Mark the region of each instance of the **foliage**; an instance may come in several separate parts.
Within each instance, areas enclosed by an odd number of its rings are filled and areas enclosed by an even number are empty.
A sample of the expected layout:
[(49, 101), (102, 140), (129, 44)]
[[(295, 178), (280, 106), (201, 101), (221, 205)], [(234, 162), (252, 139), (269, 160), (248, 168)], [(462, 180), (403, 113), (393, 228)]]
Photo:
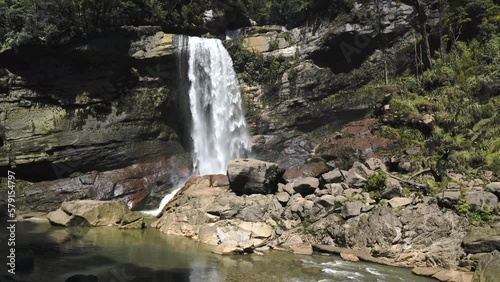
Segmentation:
[(166, 30), (178, 29), (191, 30), (197, 30), (202, 27), (204, 11), (208, 10), (211, 4), (211, 0), (181, 0), (177, 1), (143, 0), (109, 0), (105, 1), (95, 0), (42, 0), (38, 1), (24, 0), (0, 0), (0, 49), (31, 43), (54, 45), (67, 43), (71, 38), (85, 38), (97, 33), (111, 31), (123, 25), (160, 25)]
[(235, 40), (237, 41), (229, 42), (226, 46), (233, 60), (233, 64), (236, 72), (237, 72), (240, 79), (249, 84), (272, 84), (279, 80), (289, 66), (289, 61), (284, 58), (276, 58), (272, 56), (265, 56), (257, 52), (253, 52), (246, 49), (242, 46), (243, 42), (240, 40)]
[(381, 193), (385, 190), (387, 177), (384, 173), (373, 173), (368, 176), (366, 185), (364, 187), (365, 190), (370, 193), (370, 196), (374, 198), (379, 198)]
[(493, 216), (492, 211), (484, 210), (476, 211), (471, 209), (471, 206), (467, 202), (466, 197), (466, 193), (465, 189), (461, 189), (459, 198), (457, 204), (454, 205), (454, 209), (458, 214), (465, 215), (472, 223), (487, 224), (491, 223), (493, 220)]

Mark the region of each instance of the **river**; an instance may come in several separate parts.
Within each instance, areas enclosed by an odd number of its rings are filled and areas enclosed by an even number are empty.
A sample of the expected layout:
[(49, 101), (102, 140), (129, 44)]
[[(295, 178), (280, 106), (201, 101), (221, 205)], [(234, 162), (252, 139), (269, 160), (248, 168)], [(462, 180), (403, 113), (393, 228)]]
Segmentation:
[(119, 230), (115, 227), (89, 228), (65, 228), (53, 227), (45, 222), (36, 222), (22, 221), (17, 224), (17, 242), (18, 248), (28, 247), (35, 252), (35, 269), (30, 273), (18, 273), (15, 278), (33, 282), (62, 282), (69, 277), (76, 274), (96, 275), (101, 282), (219, 281), (382, 281), (435, 281), (428, 278), (412, 275), (411, 270), (361, 262), (354, 263), (344, 261), (338, 256), (326, 256), (318, 254), (311, 256), (301, 256), (275, 251), (267, 251), (264, 256), (255, 255), (223, 256), (212, 254), (208, 246), (187, 238), (166, 235), (155, 229), (149, 228), (142, 230)]

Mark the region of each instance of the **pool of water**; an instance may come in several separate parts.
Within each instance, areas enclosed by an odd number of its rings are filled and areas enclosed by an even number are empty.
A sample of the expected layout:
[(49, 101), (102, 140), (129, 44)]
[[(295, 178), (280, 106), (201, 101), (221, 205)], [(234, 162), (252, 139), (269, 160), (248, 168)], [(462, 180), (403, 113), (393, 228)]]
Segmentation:
[(35, 268), (29, 273), (16, 273), (16, 279), (33, 282), (62, 281), (75, 274), (89, 274), (97, 276), (100, 282), (136, 282), (189, 281), (357, 281), (435, 281), (428, 278), (413, 275), (410, 270), (360, 262), (354, 263), (344, 261), (337, 256), (299, 256), (284, 252), (270, 251), (263, 256), (254, 255), (224, 256), (215, 255), (210, 252), (210, 247), (186, 238), (165, 235), (154, 229), (121, 231), (113, 227), (99, 228), (54, 228), (47, 223), (17, 222), (17, 248), (29, 248), (35, 252)]

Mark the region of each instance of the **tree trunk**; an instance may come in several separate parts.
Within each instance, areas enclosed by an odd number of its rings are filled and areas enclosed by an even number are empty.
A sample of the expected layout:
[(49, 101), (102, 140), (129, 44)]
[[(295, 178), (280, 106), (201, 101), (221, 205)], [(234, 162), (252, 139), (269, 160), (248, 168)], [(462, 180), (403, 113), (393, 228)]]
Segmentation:
[(431, 51), (430, 48), (429, 39), (429, 35), (426, 28), (427, 22), (427, 16), (425, 10), (425, 8), (422, 3), (421, 0), (414, 0), (414, 7), (415, 7), (417, 11), (418, 23), (418, 28), (420, 33), (422, 37), (422, 43), (424, 51), (423, 61), (424, 65), (427, 69), (432, 69)]

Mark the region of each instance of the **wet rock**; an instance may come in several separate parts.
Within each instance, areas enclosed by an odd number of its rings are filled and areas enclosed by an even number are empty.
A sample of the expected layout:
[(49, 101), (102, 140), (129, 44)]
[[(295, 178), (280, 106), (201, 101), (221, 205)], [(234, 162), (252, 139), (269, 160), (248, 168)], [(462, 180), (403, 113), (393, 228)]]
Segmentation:
[(294, 179), (298, 179), (308, 177), (317, 177), (329, 170), (328, 169), (324, 162), (313, 162), (315, 163), (310, 163), (294, 167), (291, 168), (286, 170), (286, 171), (283, 175), (283, 179), (284, 179), (288, 182), (292, 181)]
[(258, 193), (263, 194), (271, 194), (277, 192), (277, 185), (285, 171), (284, 169), (273, 163), (266, 162), (250, 159), (239, 159), (230, 161), (228, 165), (228, 169), (227, 173), (229, 178), (230, 187), (235, 193), (250, 194)]
[(432, 275), (432, 277), (440, 281), (447, 281), (466, 282), (472, 282), (472, 274), (470, 273), (463, 273), (456, 270), (447, 269), (443, 269)]
[(67, 178), (51, 181), (45, 181), (32, 184), (25, 188), (25, 193), (18, 198), (21, 207), (26, 210), (49, 211), (56, 209), (65, 201), (81, 199), (105, 200), (120, 199), (126, 202), (129, 209), (133, 210), (141, 208), (147, 204), (151, 193), (160, 194), (169, 187), (178, 179), (185, 177), (189, 174), (190, 159), (182, 155), (174, 157), (159, 157), (147, 162), (143, 162), (124, 168), (102, 172), (93, 171), (73, 178)]
[(483, 253), (490, 252), (496, 250), (500, 250), (500, 224), (497, 224), (492, 227), (488, 226), (482, 227), (475, 227), (464, 237), (463, 242), (463, 246), (464, 250), (468, 253)]
[(409, 198), (400, 197), (397, 197), (393, 198), (388, 201), (389, 205), (393, 208), (397, 208), (405, 206), (410, 204), (414, 201), (413, 200)]
[(306, 242), (304, 243), (299, 243), (293, 244), (289, 246), (294, 254), (301, 255), (312, 255), (313, 253), (312, 245), (310, 243)]
[(359, 201), (355, 201), (355, 202), (345, 202), (342, 208), (342, 212), (341, 213), (343, 218), (346, 219), (357, 216), (361, 214), (361, 209), (362, 209), (364, 205), (363, 203)]
[(400, 197), (402, 194), (403, 189), (401, 185), (398, 180), (388, 177), (386, 181), (386, 187), (381, 196), (382, 198), (387, 199), (391, 199), (395, 197)]
[(57, 209), (57, 210), (50, 212), (47, 214), (47, 218), (52, 225), (61, 226), (66, 226), (66, 227), (82, 225), (85, 224), (84, 220), (81, 218), (72, 216), (61, 209)]
[(138, 212), (130, 212), (125, 215), (121, 221), (119, 225), (119, 229), (141, 229), (145, 228), (145, 226), (144, 217), (142, 213)]
[(60, 209), (52, 213), (49, 213), (48, 218), (51, 223), (55, 225), (72, 226), (105, 226), (118, 224), (122, 219), (128, 210), (125, 203), (117, 201), (106, 201), (84, 200), (63, 202)]
[(347, 253), (340, 253), (341, 258), (347, 261), (354, 262), (358, 262), (359, 260), (359, 258), (353, 254)]
[(213, 253), (221, 255), (231, 255), (240, 254), (244, 252), (244, 250), (237, 242), (231, 241), (226, 241), (216, 246), (212, 251)]

